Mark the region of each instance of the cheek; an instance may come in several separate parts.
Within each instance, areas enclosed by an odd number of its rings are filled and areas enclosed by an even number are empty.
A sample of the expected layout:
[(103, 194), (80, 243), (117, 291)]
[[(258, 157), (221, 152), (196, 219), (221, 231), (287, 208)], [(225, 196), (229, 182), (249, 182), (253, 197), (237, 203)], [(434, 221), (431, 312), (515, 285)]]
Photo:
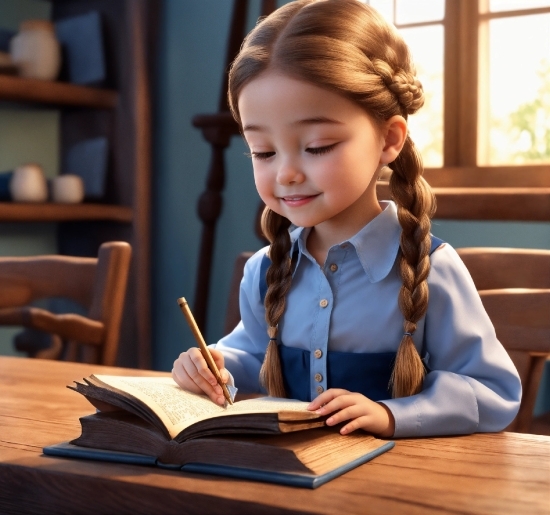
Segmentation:
[(347, 155), (338, 161), (323, 169), (322, 178), (320, 175), (318, 180), (322, 181), (323, 188), (338, 198), (361, 193), (369, 186), (377, 169), (377, 160), (364, 152), (359, 152)]
[(268, 197), (272, 196), (272, 187), (270, 182), (269, 177), (265, 170), (261, 170), (261, 166), (254, 166), (254, 179), (256, 188), (261, 198), (265, 202)]

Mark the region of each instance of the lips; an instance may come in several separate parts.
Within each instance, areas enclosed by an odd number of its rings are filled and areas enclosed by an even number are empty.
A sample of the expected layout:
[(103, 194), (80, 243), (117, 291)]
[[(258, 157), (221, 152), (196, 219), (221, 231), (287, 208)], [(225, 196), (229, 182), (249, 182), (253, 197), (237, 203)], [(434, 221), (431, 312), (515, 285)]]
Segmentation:
[(308, 198), (315, 196), (313, 195), (289, 195), (291, 196), (287, 196), (281, 197), (282, 200), (287, 201), (297, 201), (304, 200)]
[(310, 202), (316, 198), (319, 194), (306, 195), (300, 194), (301, 195), (295, 194), (297, 195), (288, 195), (280, 197), (279, 196), (280, 200), (290, 207), (299, 207), (304, 205)]

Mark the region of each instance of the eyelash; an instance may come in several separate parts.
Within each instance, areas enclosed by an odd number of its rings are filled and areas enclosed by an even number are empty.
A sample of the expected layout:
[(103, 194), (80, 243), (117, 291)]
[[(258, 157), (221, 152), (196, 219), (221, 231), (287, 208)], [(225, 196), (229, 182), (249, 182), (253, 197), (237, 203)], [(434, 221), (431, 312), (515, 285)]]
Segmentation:
[(310, 148), (306, 149), (307, 152), (314, 155), (322, 155), (328, 153), (334, 149), (337, 144), (338, 143), (333, 143), (333, 144), (326, 146)]
[[(322, 155), (328, 153), (334, 149), (337, 143), (326, 146), (320, 147), (307, 148), (305, 151), (313, 155)], [(259, 160), (266, 160), (275, 155), (275, 152), (252, 152), (250, 153), (245, 153), (248, 157)]]
[(275, 152), (250, 152), (252, 153), (247, 153), (248, 157), (250, 157), (257, 160), (266, 160), (275, 155)]

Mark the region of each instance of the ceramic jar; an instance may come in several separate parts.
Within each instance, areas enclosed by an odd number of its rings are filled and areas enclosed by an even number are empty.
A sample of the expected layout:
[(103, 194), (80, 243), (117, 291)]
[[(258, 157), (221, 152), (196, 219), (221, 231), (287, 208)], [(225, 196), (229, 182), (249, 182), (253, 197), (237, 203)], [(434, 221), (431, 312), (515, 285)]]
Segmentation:
[(17, 202), (45, 202), (48, 197), (48, 188), (42, 167), (34, 162), (19, 166), (15, 169), (9, 185), (10, 194), (12, 199)]
[(13, 62), (19, 69), (19, 74), (24, 77), (48, 80), (55, 80), (59, 73), (61, 65), (61, 48), (55, 34), (54, 24), (46, 20), (27, 20), (21, 23), (19, 32), (10, 40), (10, 55)]
[(83, 181), (80, 176), (72, 174), (65, 174), (55, 177), (52, 181), (51, 193), (53, 202), (66, 203), (81, 203), (85, 194)]

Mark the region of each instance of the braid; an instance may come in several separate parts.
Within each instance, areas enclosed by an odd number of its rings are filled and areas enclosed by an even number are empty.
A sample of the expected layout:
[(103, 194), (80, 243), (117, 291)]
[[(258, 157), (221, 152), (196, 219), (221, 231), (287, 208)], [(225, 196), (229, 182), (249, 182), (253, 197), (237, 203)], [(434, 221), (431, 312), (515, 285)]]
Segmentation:
[(266, 280), (268, 287), (265, 299), (265, 315), (268, 326), (269, 344), (260, 372), (260, 381), (267, 390), (269, 395), (277, 397), (286, 397), (277, 343), (278, 326), (285, 309), (286, 297), (291, 284), (292, 274), (291, 260), (289, 255), (291, 244), (289, 232), (290, 221), (266, 207), (262, 215), (262, 230), (271, 243), (269, 252), (271, 263), (267, 271)]
[(415, 77), (414, 70), (410, 71), (399, 69), (395, 72), (388, 62), (380, 59), (373, 59), (371, 62), (374, 72), (381, 78), (385, 85), (395, 96), (405, 117), (410, 114), (413, 114), (424, 105), (424, 100), (423, 87), (419, 80)]
[(404, 334), (397, 352), (396, 360), (390, 381), (394, 398), (412, 395), (420, 391), (425, 373), (424, 366), (413, 342), (412, 335), (416, 330), (418, 320), (425, 315), (428, 304), (428, 290), (427, 279), (430, 268), (429, 254), (431, 244), (430, 221), (435, 209), (435, 200), (430, 188), (421, 175), (422, 169), (421, 159), (408, 135), (405, 144), (399, 156), (390, 166), (393, 171), (390, 181), (391, 193), (398, 207), (398, 218), (402, 228), (399, 257), (400, 274), (403, 282), (399, 296), (399, 305), (404, 317)]

